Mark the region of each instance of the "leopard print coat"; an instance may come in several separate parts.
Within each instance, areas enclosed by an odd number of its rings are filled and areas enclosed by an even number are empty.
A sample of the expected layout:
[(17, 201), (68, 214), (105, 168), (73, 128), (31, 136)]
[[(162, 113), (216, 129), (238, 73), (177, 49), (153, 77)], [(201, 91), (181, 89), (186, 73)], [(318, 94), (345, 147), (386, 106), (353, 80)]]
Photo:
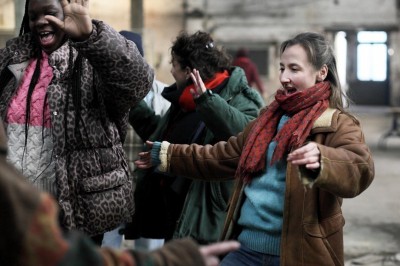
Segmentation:
[[(52, 157), (55, 167), (58, 203), (60, 208), (61, 225), (68, 230), (75, 229), (91, 235), (101, 234), (129, 220), (134, 210), (133, 197), (133, 183), (128, 173), (128, 167), (122, 145), (126, 134), (127, 118), (128, 111), (145, 96), (151, 87), (154, 76), (152, 68), (146, 63), (134, 44), (126, 39), (108, 25), (100, 21), (93, 20), (93, 33), (87, 41), (77, 43), (70, 40), (49, 56), (49, 63), (53, 69), (53, 78), (47, 90), (47, 102), (50, 107), (52, 138), (54, 144)], [(33, 54), (30, 33), (8, 41), (6, 47), (0, 50), (0, 73), (4, 74), (7, 67), (14, 76), (4, 84), (0, 84), (0, 115), (5, 119), (9, 103), (15, 93), (26, 66)], [(83, 62), (80, 95), (81, 106), (79, 123), (75, 123), (77, 118), (71, 94), (71, 83), (68, 69), (71, 44), (74, 60), (78, 52), (83, 55)]]

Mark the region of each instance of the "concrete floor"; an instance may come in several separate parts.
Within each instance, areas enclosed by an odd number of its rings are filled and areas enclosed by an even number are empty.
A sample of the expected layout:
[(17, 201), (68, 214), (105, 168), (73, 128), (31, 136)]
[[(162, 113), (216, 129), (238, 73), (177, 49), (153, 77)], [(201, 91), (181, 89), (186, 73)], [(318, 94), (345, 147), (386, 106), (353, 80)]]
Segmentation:
[[(379, 138), (392, 127), (392, 116), (386, 112), (388, 108), (368, 107), (354, 107), (352, 110), (360, 119), (367, 142), (370, 147), (373, 154), (375, 165), (375, 179), (369, 188), (356, 198), (344, 200), (343, 207), (344, 216), (346, 220), (346, 224), (344, 230), (344, 238), (346, 265), (365, 265), (372, 266), (379, 265), (383, 266), (396, 265), (400, 265), (400, 136), (393, 136), (388, 138), (386, 142), (386, 148), (378, 147)], [(400, 116), (398, 120), (400, 124)]]

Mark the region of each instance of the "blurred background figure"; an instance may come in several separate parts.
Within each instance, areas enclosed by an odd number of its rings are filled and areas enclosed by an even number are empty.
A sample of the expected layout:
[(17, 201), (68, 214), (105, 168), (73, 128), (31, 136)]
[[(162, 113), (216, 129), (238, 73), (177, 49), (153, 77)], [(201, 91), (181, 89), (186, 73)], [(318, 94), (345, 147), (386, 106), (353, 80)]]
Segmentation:
[(248, 83), (251, 87), (255, 87), (260, 93), (263, 96), (266, 91), (263, 84), (263, 83), (260, 78), (257, 67), (253, 61), (249, 58), (249, 52), (247, 48), (243, 47), (237, 51), (236, 56), (232, 63), (232, 65), (241, 67), (244, 70)]

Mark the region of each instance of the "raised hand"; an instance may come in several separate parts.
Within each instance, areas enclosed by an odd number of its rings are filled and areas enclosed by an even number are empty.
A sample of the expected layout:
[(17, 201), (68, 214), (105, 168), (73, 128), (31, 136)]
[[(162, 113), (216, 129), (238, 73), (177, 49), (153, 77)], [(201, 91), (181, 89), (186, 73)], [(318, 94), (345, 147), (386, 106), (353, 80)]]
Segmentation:
[(315, 142), (311, 142), (299, 148), (292, 152), (288, 154), (287, 160), (293, 164), (298, 165), (304, 165), (308, 169), (316, 169), (320, 168), (320, 152), (316, 143)]
[(193, 69), (193, 70), (190, 74), (190, 76), (194, 84), (195, 89), (191, 89), (190, 91), (194, 98), (197, 98), (201, 95), (206, 92), (206, 88), (200, 75), (199, 71), (195, 69)]
[(70, 0), (70, 2), (67, 0), (61, 0), (61, 5), (63, 9), (64, 15), (64, 21), (50, 15), (44, 16), (48, 21), (64, 31), (72, 40), (79, 41), (83, 41), (88, 39), (93, 30), (92, 25), (91, 17), (89, 15), (89, 10), (88, 8), (89, 4), (89, 0)]

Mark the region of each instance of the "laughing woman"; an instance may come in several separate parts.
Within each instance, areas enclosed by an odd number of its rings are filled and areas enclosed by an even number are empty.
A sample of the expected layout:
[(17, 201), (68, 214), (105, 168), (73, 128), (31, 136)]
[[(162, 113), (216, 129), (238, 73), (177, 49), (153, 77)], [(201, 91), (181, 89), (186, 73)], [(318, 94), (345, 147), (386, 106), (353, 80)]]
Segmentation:
[(6, 125), (9, 151), (7, 159), (11, 163), (38, 188), (51, 194), (57, 199), (61, 211), (60, 220), (64, 230), (76, 229), (90, 235), (100, 244), (103, 233), (129, 220), (133, 212), (132, 186), (122, 145), (125, 135), (128, 111), (148, 93), (153, 80), (153, 71), (145, 61), (134, 44), (126, 39), (105, 23), (91, 19), (88, 12), (89, 0), (27, 0), (19, 37), (8, 41), (6, 47), (0, 50), (0, 114)]
[[(342, 103), (342, 94), (336, 68), (336, 62), (332, 49), (322, 35), (314, 33), (303, 33), (282, 43), (280, 53), (280, 80), (282, 88), (277, 91), (274, 102), (261, 112), (258, 118), (247, 126), (243, 132), (225, 142), (219, 142), (213, 146), (162, 144), (159, 158), (150, 161), (151, 155), (145, 152), (140, 154), (142, 159), (136, 162), (138, 167), (145, 168), (155, 164), (158, 159), (161, 163), (160, 170), (200, 179), (214, 180), (218, 178), (228, 178), (235, 175), (237, 181), (229, 206), (227, 217), (221, 239), (237, 239), (241, 244), (240, 249), (230, 253), (222, 260), (221, 265), (303, 265), (344, 265), (343, 232), (344, 220), (341, 209), (342, 199), (357, 196), (369, 186), (374, 176), (374, 166), (370, 151), (365, 142), (359, 121), (346, 111)], [(161, 145), (155, 142), (152, 155)], [(204, 87), (199, 79), (196, 86)]]

